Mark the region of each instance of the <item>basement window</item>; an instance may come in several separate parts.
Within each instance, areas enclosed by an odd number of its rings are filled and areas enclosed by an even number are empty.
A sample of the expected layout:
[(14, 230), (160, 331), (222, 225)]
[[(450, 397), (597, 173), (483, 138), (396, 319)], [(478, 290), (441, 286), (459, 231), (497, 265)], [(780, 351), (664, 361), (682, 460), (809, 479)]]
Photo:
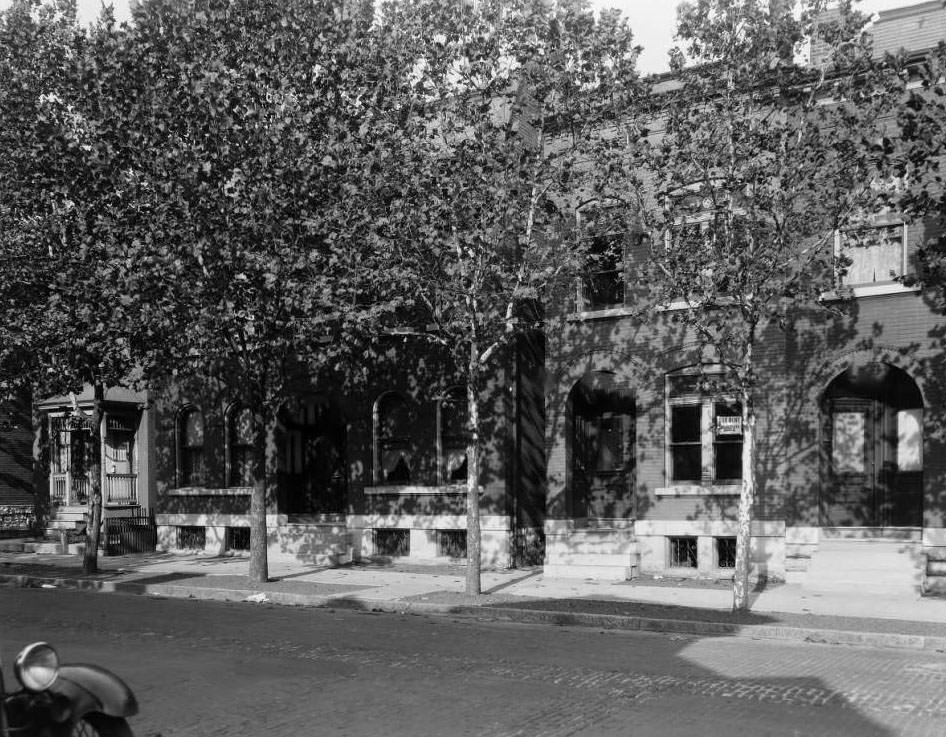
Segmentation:
[(736, 554), (736, 537), (715, 537), (716, 551), (717, 567), (722, 568), (735, 568)]
[(409, 530), (403, 529), (382, 529), (374, 529), (374, 546), (375, 554), (379, 556), (398, 557), (410, 555), (410, 539)]
[(230, 551), (250, 551), (250, 527), (227, 527), (226, 532), (226, 549)]
[(179, 526), (177, 529), (177, 548), (180, 550), (201, 550), (205, 548), (206, 540), (206, 528), (202, 526)]
[(671, 568), (698, 568), (697, 543), (697, 539), (694, 537), (669, 537), (670, 553), (669, 564)]
[(437, 538), (438, 556), (453, 558), (467, 558), (467, 535), (466, 530), (437, 530)]

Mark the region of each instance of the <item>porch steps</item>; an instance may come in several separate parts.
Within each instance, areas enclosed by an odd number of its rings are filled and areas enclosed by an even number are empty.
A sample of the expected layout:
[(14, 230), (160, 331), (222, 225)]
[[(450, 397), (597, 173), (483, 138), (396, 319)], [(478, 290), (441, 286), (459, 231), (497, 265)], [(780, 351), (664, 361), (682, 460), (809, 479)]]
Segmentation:
[(69, 543), (64, 552), (61, 542), (55, 540), (43, 538), (31, 538), (28, 539), (0, 541), (0, 552), (7, 553), (63, 554), (76, 554), (84, 550), (84, 543)]
[(82, 505), (60, 506), (54, 508), (46, 524), (47, 530), (74, 530), (78, 527), (84, 526), (86, 521), (87, 505)]
[(580, 528), (546, 533), (546, 550), (543, 574), (550, 578), (575, 578), (601, 580), (627, 580), (636, 576), (639, 557), (638, 546), (631, 529), (624, 528)]
[(920, 543), (911, 539), (872, 538), (868, 537), (832, 538), (822, 537), (817, 548), (812, 554), (808, 568), (797, 580), (805, 589), (813, 591), (875, 591), (880, 595), (902, 596), (918, 594), (921, 586), (924, 560)]

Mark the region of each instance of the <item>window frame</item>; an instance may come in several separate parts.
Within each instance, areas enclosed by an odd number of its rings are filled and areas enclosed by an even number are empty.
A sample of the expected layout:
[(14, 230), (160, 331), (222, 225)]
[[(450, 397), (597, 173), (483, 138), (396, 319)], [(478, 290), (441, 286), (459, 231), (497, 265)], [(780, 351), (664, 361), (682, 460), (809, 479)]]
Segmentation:
[(229, 488), (244, 488), (253, 486), (253, 479), (238, 478), (239, 469), (243, 466), (237, 462), (237, 449), (248, 455), (249, 466), (251, 474), (255, 460), (255, 443), (237, 443), (237, 428), (236, 423), (241, 415), (245, 412), (250, 412), (251, 427), (256, 433), (255, 422), (251, 408), (242, 403), (238, 402), (231, 405), (227, 410), (225, 428), (225, 449), (226, 483)]
[[(834, 231), (833, 255), (835, 266), (835, 275), (834, 280), (837, 288), (860, 290), (875, 288), (887, 288), (899, 286), (902, 278), (908, 275), (909, 255), (909, 235), (910, 231), (908, 222), (902, 218), (885, 214), (881, 214), (869, 219), (859, 225)], [(845, 251), (844, 237), (845, 233), (857, 231), (875, 231), (900, 228), (899, 273), (890, 278), (881, 280), (852, 282), (848, 280), (850, 271), (842, 275), (838, 264)]]
[[(609, 245), (620, 242), (620, 253), (615, 255), (615, 269), (589, 271), (584, 270), (577, 283), (576, 296), (579, 312), (599, 312), (627, 307), (627, 264), (629, 240), (629, 229), (584, 233), (585, 221), (594, 222), (591, 218), (583, 217), (585, 213), (596, 212), (617, 212), (626, 217), (626, 208), (619, 202), (603, 205), (598, 201), (590, 201), (578, 207), (575, 212), (576, 228), (580, 242), (593, 241), (600, 238), (609, 238)], [(591, 290), (588, 285), (588, 279), (611, 273), (616, 274), (621, 296), (620, 302), (593, 302), (589, 294)], [(589, 249), (589, 255), (599, 255), (594, 249)]]
[[(658, 489), (658, 494), (699, 493), (739, 493), (743, 483), (741, 464), (739, 478), (717, 477), (717, 446), (721, 444), (717, 437), (717, 405), (724, 404), (740, 406), (736, 396), (728, 392), (710, 393), (699, 391), (688, 391), (672, 396), (671, 384), (674, 378), (701, 376), (700, 370), (686, 370), (667, 373), (664, 378), (665, 462), (665, 489)], [(695, 441), (673, 441), (672, 411), (673, 407), (699, 407), (700, 427), (699, 437), (700, 459), (700, 476), (699, 480), (674, 478), (674, 447), (685, 444), (696, 445)], [(702, 375), (711, 377), (722, 373), (719, 366), (714, 370), (703, 370)], [(735, 445), (736, 441), (722, 441), (723, 445)], [(742, 440), (739, 445), (744, 443), (744, 428), (742, 428)]]
[[(205, 454), (206, 434), (206, 419), (202, 410), (194, 405), (187, 405), (178, 412), (175, 425), (177, 434), (176, 442), (177, 478), (177, 488), (202, 487), (207, 484), (207, 471)], [(200, 419), (202, 436), (200, 444), (186, 444), (187, 438), (186, 425), (188, 417), (193, 414), (198, 415)], [(184, 458), (190, 459), (187, 463)]]
[(458, 441), (463, 440), (463, 452), (467, 454), (470, 436), (468, 427), (463, 434), (453, 434), (449, 435), (445, 432), (446, 426), (444, 408), (453, 403), (451, 396), (458, 396), (464, 408), (464, 414), (468, 411), (466, 393), (466, 387), (458, 385), (448, 388), (437, 402), (437, 446), (438, 468), (437, 481), (439, 486), (466, 484), (468, 479), (469, 467), (469, 458), (466, 459), (467, 475), (462, 479), (454, 480), (450, 478), (450, 472), (448, 466), (448, 451), (459, 449)]
[[(415, 414), (412, 410), (410, 401), (402, 394), (396, 391), (386, 391), (379, 396), (374, 403), (372, 415), (373, 439), (373, 458), (372, 479), (375, 486), (418, 485), (417, 472), (415, 455), (410, 435), (396, 435), (390, 439), (384, 436), (382, 423), (383, 419), (382, 412), (383, 406), (386, 401), (393, 397), (402, 402), (409, 416)], [(405, 481), (391, 481), (386, 479), (382, 467), (384, 453), (387, 448), (396, 449), (402, 449), (408, 460), (409, 479)]]

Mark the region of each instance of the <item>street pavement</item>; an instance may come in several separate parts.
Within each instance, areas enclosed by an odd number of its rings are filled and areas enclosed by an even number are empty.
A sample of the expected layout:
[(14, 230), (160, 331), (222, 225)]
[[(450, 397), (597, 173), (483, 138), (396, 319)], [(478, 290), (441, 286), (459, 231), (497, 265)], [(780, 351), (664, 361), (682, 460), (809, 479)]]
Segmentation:
[(731, 586), (723, 582), (644, 578), (622, 582), (545, 578), (540, 568), (482, 572), (482, 596), (465, 596), (465, 567), (458, 565), (357, 564), (332, 568), (311, 566), (283, 556), (270, 560), (270, 582), (255, 585), (247, 580), (247, 557), (160, 553), (100, 558), (100, 573), (90, 576), (82, 575), (80, 558), (74, 555), (0, 552), (0, 585), (25, 587), (74, 588), (154, 596), (359, 609), (367, 611), (432, 614), (562, 625), (583, 625), (606, 629), (646, 630), (695, 635), (733, 636), (946, 652), (946, 598), (892, 595), (883, 590), (833, 591), (807, 589), (801, 584), (772, 584), (752, 591), (749, 613), (731, 613)]
[(64, 662), (93, 662), (118, 673), (136, 693), (142, 710), (130, 721), (137, 737), (256, 737), (260, 735), (511, 737), (609, 737), (771, 735), (779, 737), (941, 737), (946, 714), (946, 654), (903, 649), (846, 647), (743, 638), (619, 631), (436, 615), (377, 613), (364, 608), (302, 607), (102, 594), (64, 589), (10, 588), (0, 594), (0, 642), (8, 667), (14, 652), (26, 642), (41, 639), (54, 643)]

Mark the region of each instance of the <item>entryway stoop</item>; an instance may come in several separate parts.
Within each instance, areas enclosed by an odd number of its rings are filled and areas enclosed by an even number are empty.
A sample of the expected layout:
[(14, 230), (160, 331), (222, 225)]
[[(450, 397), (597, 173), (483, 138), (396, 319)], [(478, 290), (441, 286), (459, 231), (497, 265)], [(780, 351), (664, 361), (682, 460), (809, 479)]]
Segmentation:
[(639, 549), (631, 527), (619, 528), (587, 528), (546, 530), (546, 550), (543, 574), (551, 578), (575, 578), (605, 580), (629, 580), (637, 575), (639, 563)]
[(817, 547), (813, 550), (806, 570), (791, 572), (789, 579), (812, 591), (845, 591), (872, 592), (884, 596), (917, 596), (921, 590), (925, 560), (919, 535), (910, 530), (897, 531), (868, 528), (822, 528)]

